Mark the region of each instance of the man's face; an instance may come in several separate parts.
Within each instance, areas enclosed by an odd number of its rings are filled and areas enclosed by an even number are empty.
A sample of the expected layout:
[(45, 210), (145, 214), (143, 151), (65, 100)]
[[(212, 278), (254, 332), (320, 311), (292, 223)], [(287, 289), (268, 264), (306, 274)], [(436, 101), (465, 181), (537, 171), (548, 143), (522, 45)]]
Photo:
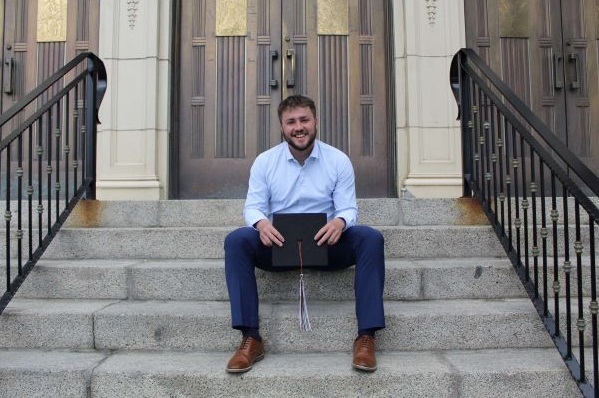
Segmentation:
[(294, 149), (299, 152), (305, 152), (310, 153), (316, 138), (317, 130), (316, 126), (317, 120), (308, 107), (296, 107), (294, 108), (289, 108), (282, 112), (281, 117), (281, 127), (284, 138), (290, 146), (292, 150)]

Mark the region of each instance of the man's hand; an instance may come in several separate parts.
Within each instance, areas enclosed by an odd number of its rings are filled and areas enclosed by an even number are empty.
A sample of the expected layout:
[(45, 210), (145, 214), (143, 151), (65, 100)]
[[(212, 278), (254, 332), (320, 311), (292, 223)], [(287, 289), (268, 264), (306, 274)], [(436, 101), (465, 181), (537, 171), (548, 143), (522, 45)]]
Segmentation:
[(345, 227), (345, 221), (341, 218), (337, 217), (330, 221), (318, 231), (314, 238), (317, 242), (317, 245), (320, 246), (325, 243), (329, 245), (333, 245), (338, 242), (340, 238)]
[(280, 247), (283, 246), (284, 238), (279, 232), (272, 224), (269, 220), (263, 219), (259, 221), (253, 226), (259, 231), (260, 240), (263, 244), (268, 247), (272, 247), (273, 243)]

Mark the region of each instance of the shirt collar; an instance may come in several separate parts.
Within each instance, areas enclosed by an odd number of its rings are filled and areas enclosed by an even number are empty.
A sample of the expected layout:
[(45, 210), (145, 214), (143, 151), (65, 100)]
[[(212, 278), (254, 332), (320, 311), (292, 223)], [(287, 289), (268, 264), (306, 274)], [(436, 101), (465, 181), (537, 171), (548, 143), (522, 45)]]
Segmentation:
[[(318, 139), (317, 138), (314, 142), (314, 146), (312, 151), (308, 159), (313, 158), (317, 159), (319, 157), (320, 151), (320, 143)], [(288, 143), (284, 141), (287, 160), (289, 161), (291, 160), (295, 160), (289, 148), (289, 144)]]

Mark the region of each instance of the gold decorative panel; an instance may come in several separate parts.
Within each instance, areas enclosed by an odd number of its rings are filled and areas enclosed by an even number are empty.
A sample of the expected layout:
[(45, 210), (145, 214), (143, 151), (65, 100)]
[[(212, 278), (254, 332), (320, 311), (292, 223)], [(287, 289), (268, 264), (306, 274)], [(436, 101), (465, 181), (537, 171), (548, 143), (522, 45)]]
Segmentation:
[(348, 18), (348, 0), (318, 0), (317, 13), (317, 33), (320, 35), (349, 35)]
[(530, 33), (528, 28), (529, 22), (529, 0), (499, 0), (499, 5), (500, 37), (522, 38), (529, 37)]
[(66, 41), (67, 25), (67, 6), (68, 0), (38, 0), (37, 37), (37, 42), (62, 42)]
[(247, 36), (247, 0), (218, 0), (216, 3), (216, 36)]

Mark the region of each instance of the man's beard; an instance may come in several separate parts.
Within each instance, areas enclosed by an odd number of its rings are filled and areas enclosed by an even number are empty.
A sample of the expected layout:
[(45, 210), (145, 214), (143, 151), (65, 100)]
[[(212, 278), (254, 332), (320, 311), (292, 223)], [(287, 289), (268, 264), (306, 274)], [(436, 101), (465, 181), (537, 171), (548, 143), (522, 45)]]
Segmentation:
[(298, 146), (290, 139), (288, 139), (284, 134), (283, 136), (288, 145), (295, 149), (299, 151), (303, 151), (311, 147), (314, 142), (316, 138), (317, 133), (315, 130), (315, 134), (311, 136), (311, 137), (307, 144), (303, 147)]

